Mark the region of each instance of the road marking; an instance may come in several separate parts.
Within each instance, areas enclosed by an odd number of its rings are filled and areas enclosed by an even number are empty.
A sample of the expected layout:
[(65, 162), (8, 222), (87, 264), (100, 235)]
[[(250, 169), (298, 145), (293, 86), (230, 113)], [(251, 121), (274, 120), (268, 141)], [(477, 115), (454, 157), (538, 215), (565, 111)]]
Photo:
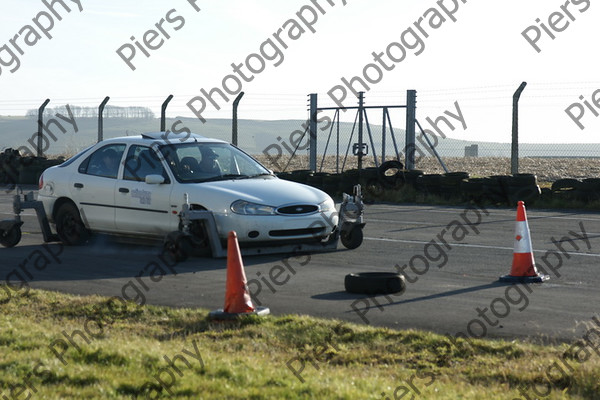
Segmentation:
[[(509, 250), (514, 251), (513, 247), (494, 246), (484, 245), (469, 244), (459, 243), (448, 243), (449, 246), (464, 247), (479, 248), (488, 249)], [(367, 240), (402, 243), (427, 244), (432, 241), (406, 240), (398, 239), (382, 238), (378, 238), (366, 237), (363, 239)], [(593, 253), (567, 252), (571, 255), (576, 255), (592, 257), (600, 257), (600, 254)], [(534, 252), (541, 253), (546, 253), (548, 250), (533, 250)]]
[(419, 222), (417, 221), (396, 220), (388, 220), (390, 219), (385, 220), (368, 218), (368, 222), (375, 222), (392, 223), (390, 222), (396, 223), (409, 224), (418, 225), (439, 226), (441, 225), (438, 223)]
[[(542, 215), (538, 216), (534, 215), (528, 215), (528, 220), (537, 219), (562, 219), (569, 220), (592, 221), (600, 222), (600, 218), (566, 217), (568, 216), (546, 216)], [(422, 206), (413, 211), (417, 212), (421, 211), (424, 212), (433, 213), (454, 214), (459, 213), (465, 210), (464, 208), (448, 209), (447, 210), (439, 209), (427, 208), (427, 206)], [(398, 207), (388, 206), (389, 207), (381, 206), (371, 206), (366, 210), (392, 210), (406, 212), (398, 209)], [(510, 216), (514, 217), (517, 211), (508, 213), (499, 212), (499, 210), (487, 210), (494, 216)], [(536, 210), (529, 210), (529, 214), (535, 214)], [(544, 210), (540, 212), (554, 212), (550, 210)], [(584, 214), (574, 214), (577, 215), (586, 215)]]

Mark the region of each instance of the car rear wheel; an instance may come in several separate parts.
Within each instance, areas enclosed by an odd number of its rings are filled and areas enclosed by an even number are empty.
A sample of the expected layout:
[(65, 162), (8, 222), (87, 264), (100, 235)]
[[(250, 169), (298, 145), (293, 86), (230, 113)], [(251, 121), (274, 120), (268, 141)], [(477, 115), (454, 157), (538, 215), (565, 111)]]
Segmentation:
[(65, 203), (60, 206), (56, 215), (56, 228), (59, 237), (64, 244), (77, 246), (86, 243), (89, 238), (89, 233), (82, 221), (79, 211), (73, 203)]

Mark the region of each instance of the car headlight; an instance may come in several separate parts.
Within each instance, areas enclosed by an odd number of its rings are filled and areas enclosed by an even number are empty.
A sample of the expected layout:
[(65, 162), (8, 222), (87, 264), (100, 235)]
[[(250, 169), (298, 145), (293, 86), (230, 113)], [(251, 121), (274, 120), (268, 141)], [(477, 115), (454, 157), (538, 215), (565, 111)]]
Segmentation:
[(334, 202), (331, 198), (319, 204), (319, 208), (320, 212), (325, 213), (333, 211), (335, 211), (335, 204)]
[(230, 207), (233, 212), (237, 214), (248, 215), (276, 215), (276, 208), (271, 206), (254, 203), (243, 200), (238, 200), (233, 202)]

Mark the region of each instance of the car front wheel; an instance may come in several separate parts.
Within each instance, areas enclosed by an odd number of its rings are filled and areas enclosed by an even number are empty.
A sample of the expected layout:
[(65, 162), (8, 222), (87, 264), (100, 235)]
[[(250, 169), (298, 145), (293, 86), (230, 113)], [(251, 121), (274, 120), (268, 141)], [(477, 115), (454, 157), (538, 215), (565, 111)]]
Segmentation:
[(79, 212), (75, 205), (71, 203), (66, 203), (61, 205), (56, 214), (56, 227), (58, 235), (62, 242), (68, 245), (83, 245), (89, 238), (89, 233), (83, 223)]

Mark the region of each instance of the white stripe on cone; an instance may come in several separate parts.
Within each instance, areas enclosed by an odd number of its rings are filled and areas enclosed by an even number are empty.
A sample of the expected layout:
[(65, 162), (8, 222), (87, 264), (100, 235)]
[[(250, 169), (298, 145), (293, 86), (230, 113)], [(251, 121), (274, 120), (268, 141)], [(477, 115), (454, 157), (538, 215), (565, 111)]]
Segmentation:
[(532, 247), (529, 229), (527, 221), (517, 221), (516, 223), (515, 232), (514, 253), (532, 253)]

